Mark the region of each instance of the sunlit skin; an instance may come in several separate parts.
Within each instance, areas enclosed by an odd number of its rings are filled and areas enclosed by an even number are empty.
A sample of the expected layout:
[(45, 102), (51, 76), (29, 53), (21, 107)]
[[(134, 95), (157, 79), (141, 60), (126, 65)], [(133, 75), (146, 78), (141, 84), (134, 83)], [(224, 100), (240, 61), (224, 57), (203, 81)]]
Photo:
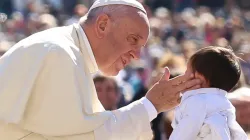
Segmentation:
[(130, 63), (132, 59), (139, 59), (140, 54), (140, 50), (146, 43), (148, 39), (149, 31), (149, 23), (146, 14), (135, 8), (129, 6), (128, 16), (114, 17), (104, 14), (99, 15), (94, 24), (83, 26), (84, 30), (86, 33), (92, 47), (94, 54), (99, 70), (103, 72), (106, 75), (117, 75), (120, 70)]
[[(114, 76), (134, 59), (139, 59), (140, 55), (140, 50), (146, 43), (148, 39), (150, 30), (149, 29), (149, 22), (146, 14), (138, 9), (132, 7), (128, 7), (124, 9), (115, 7), (109, 9), (104, 7), (104, 11), (113, 10), (112, 12), (99, 12), (96, 17), (89, 22), (80, 23), (88, 38), (98, 66), (98, 69), (104, 74), (110, 76)], [(200, 81), (197, 79), (193, 79), (193, 75), (182, 75), (173, 79), (169, 80), (170, 71), (167, 68), (165, 72), (160, 81), (158, 82), (150, 89), (146, 95), (146, 98), (153, 104), (155, 108), (158, 113), (168, 110), (179, 104), (180, 98), (180, 92), (194, 89), (199, 88)]]
[(191, 65), (191, 63), (193, 62), (189, 61), (188, 60), (187, 67), (185, 74), (188, 75), (194, 74), (194, 78), (200, 79), (201, 83), (201, 88), (209, 88), (209, 84), (210, 85), (208, 80), (206, 80), (204, 76), (196, 71), (194, 70), (193, 69)]

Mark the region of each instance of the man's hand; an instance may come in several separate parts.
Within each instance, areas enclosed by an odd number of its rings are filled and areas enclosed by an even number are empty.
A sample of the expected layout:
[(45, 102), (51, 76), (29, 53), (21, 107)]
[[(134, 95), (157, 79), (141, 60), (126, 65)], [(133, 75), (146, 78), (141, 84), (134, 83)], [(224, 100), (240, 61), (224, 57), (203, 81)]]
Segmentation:
[(182, 75), (177, 77), (170, 80), (169, 81), (170, 73), (170, 72), (168, 68), (165, 68), (165, 72), (160, 80), (150, 89), (146, 95), (146, 97), (155, 107), (158, 113), (160, 113), (171, 109), (175, 107), (180, 103), (181, 97), (181, 92), (188, 90), (196, 89), (200, 87), (200, 83), (201, 83), (199, 79), (192, 79), (195, 77), (192, 75)]

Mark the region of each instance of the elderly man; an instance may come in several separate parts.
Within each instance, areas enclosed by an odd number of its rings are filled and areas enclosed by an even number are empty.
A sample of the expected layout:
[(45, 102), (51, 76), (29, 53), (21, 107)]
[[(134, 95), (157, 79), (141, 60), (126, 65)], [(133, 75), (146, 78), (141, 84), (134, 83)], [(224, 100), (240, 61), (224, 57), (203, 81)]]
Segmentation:
[(90, 9), (86, 17), (82, 18), (79, 23), (69, 26), (50, 29), (33, 35), (21, 41), (12, 47), (0, 60), (0, 140), (122, 140), (151, 139), (150, 121), (154, 119), (158, 113), (171, 109), (179, 103), (180, 97), (180, 92), (184, 90), (198, 88), (200, 81), (189, 75), (184, 75), (169, 81), (169, 72), (166, 72), (164, 76), (148, 91), (147, 96), (123, 108), (112, 111), (105, 111), (98, 98), (91, 74), (97, 71), (98, 69), (107, 75), (115, 75), (129, 63), (133, 59), (138, 59), (140, 50), (146, 43), (149, 35), (149, 24), (145, 10), (140, 3), (134, 0), (97, 0)]

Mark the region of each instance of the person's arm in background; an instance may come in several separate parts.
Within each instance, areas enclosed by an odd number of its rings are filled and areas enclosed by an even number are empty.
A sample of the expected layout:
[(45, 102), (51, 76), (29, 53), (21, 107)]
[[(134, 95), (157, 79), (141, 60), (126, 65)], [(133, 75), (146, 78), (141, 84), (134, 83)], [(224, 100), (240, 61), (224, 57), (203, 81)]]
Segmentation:
[(134, 140), (139, 138), (140, 137), (144, 140), (151, 139), (152, 137), (152, 133), (150, 123), (157, 115), (157, 111), (156, 110), (152, 104), (147, 98), (143, 97), (143, 98), (130, 104), (129, 105), (114, 111), (112, 111), (113, 116), (108, 119), (103, 126), (96, 130), (94, 132), (96, 140), (101, 140), (104, 138), (108, 140), (125, 140), (129, 139)]
[(236, 115), (237, 121), (241, 126), (245, 128), (246, 126), (247, 128), (245, 129), (250, 129), (250, 118), (249, 120), (250, 116), (250, 97), (242, 97), (240, 98), (233, 98), (229, 99), (232, 103), (236, 109)]
[(206, 115), (206, 105), (202, 98), (199, 96), (193, 96), (195, 97), (190, 97), (188, 100), (187, 98), (183, 107), (182, 103), (180, 109), (183, 118), (180, 120), (170, 136), (169, 140), (195, 140), (205, 119)]

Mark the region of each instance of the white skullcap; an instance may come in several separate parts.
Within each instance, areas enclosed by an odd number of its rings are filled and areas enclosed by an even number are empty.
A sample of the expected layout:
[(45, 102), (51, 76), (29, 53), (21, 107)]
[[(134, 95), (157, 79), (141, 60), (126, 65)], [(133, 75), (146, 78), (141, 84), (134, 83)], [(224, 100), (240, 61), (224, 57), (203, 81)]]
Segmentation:
[(112, 5), (125, 5), (129, 6), (134, 7), (141, 10), (142, 11), (146, 13), (146, 10), (144, 8), (141, 3), (136, 0), (96, 0), (90, 8), (89, 11), (90, 11), (95, 8), (103, 6)]

